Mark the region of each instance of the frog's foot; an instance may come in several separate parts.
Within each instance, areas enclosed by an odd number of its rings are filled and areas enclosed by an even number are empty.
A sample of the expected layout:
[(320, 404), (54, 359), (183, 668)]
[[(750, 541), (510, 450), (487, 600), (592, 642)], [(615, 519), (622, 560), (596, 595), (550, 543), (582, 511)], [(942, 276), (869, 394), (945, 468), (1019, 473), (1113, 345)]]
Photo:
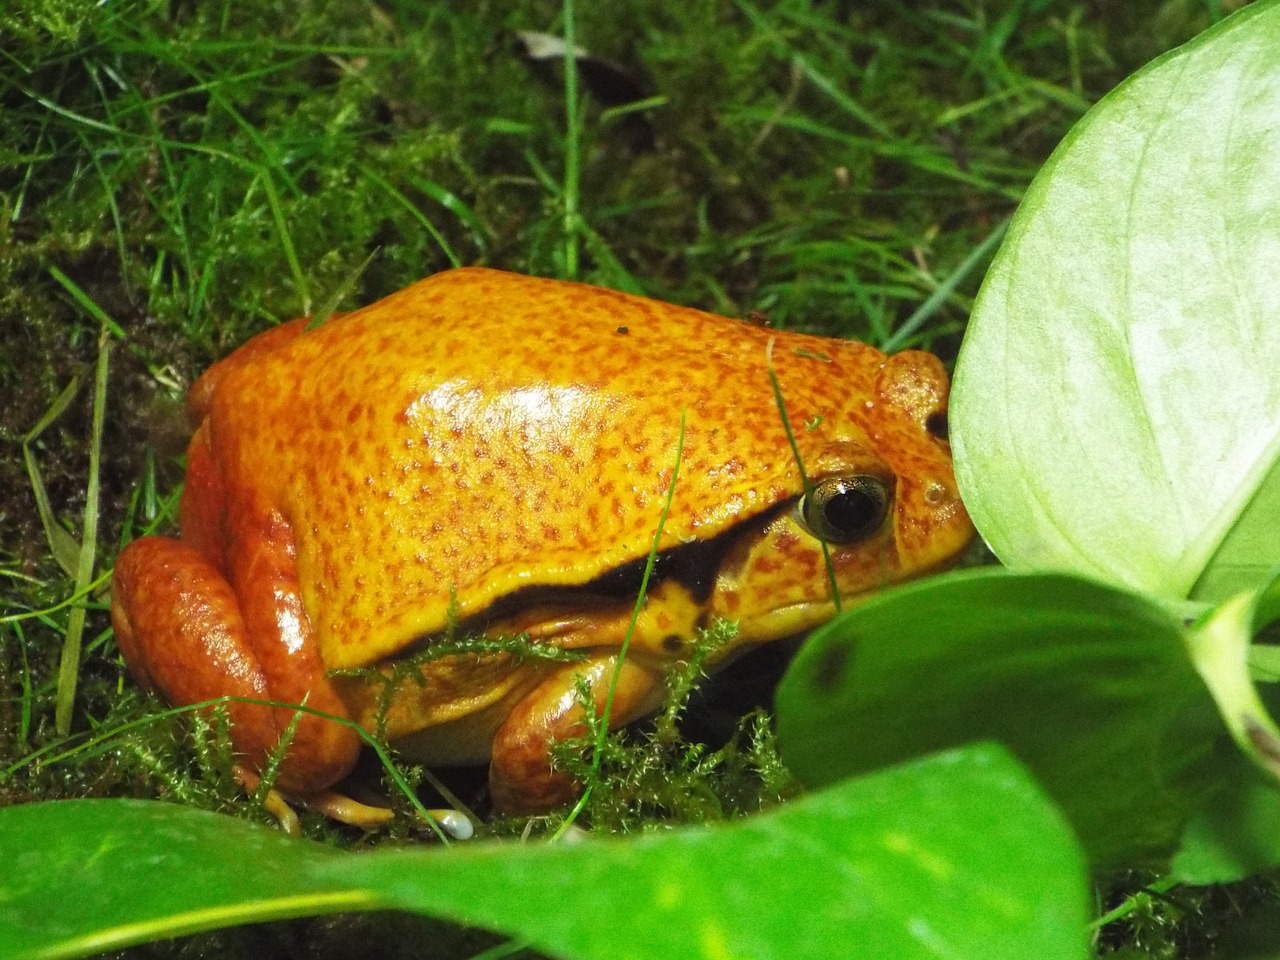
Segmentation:
[[(331, 789), (305, 795), (285, 794), (271, 787), (262, 801), (264, 806), (276, 819), (284, 832), (294, 834), (299, 832), (298, 818), (291, 805), (291, 801), (322, 814), (333, 820), (369, 831), (377, 830), (391, 822), (395, 813), (387, 808), (366, 804)], [(243, 767), (238, 766), (236, 772), (237, 781), (251, 794), (257, 790), (261, 779), (257, 774)]]
[[(395, 817), (392, 810), (365, 804), (330, 789), (307, 795), (286, 795), (272, 786), (263, 799), (263, 805), (286, 833), (297, 834), (300, 829), (298, 817), (290, 803), (292, 801), (317, 811), (334, 820), (367, 830), (375, 830), (389, 823)], [(260, 786), (261, 778), (259, 774), (243, 764), (236, 764), (233, 770), (235, 778), (247, 793), (254, 794)]]
[(564, 771), (553, 769), (549, 752), (551, 744), (585, 734), (586, 728), (582, 721), (582, 707), (577, 678), (585, 679), (598, 716), (602, 716), (616, 670), (618, 677), (609, 720), (610, 729), (622, 726), (656, 708), (661, 701), (662, 680), (660, 669), (643, 666), (630, 658), (620, 664), (616, 654), (571, 664), (549, 675), (516, 705), (495, 735), (489, 779), (495, 809), (510, 814), (540, 814), (575, 799), (581, 792), (581, 785)]
[[(387, 808), (364, 804), (334, 790), (326, 790), (319, 794), (300, 798), (298, 802), (335, 820), (370, 831), (380, 828), (390, 822), (394, 816), (394, 812)], [(474, 835), (474, 825), (468, 817), (459, 811), (445, 808), (427, 810), (430, 821), (452, 840), (469, 840)]]
[[(380, 829), (394, 819), (394, 811), (388, 808), (365, 804), (334, 790), (326, 790), (310, 795), (287, 795), (271, 787), (263, 799), (264, 808), (275, 818), (284, 832), (294, 835), (300, 833), (300, 824), (296, 813), (291, 805), (291, 801), (316, 811), (336, 821), (368, 831)], [(474, 832), (474, 825), (466, 815), (451, 809), (427, 810), (432, 821), (453, 840), (469, 840)], [(237, 781), (250, 795), (256, 791), (261, 781), (260, 776), (243, 764), (237, 764), (232, 771)]]

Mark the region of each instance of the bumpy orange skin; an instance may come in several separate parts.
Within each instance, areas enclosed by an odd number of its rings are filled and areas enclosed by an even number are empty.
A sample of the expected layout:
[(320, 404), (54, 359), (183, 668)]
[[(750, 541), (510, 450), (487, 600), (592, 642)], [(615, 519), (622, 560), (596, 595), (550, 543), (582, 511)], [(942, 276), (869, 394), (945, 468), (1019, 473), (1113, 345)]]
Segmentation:
[[(527, 630), (537, 642), (584, 650), (587, 662), (571, 667), (500, 655), (431, 660), (391, 704), (389, 731), (428, 761), (492, 759), (495, 800), (509, 810), (537, 810), (565, 799), (573, 786), (547, 768), (547, 745), (580, 729), (573, 675), (583, 673), (604, 698), (631, 607), (591, 582), (648, 554), (675, 467), (682, 410), (686, 421), (676, 494), (659, 543), (662, 552), (715, 543), (701, 588), (659, 573), (632, 642), (612, 722), (626, 722), (657, 703), (663, 663), (686, 652), (685, 641), (714, 615), (739, 621), (739, 645), (792, 634), (829, 618), (832, 608), (820, 544), (787, 508), (804, 490), (768, 377), (771, 357), (808, 478), (867, 473), (882, 478), (892, 494), (889, 516), (878, 532), (830, 552), (840, 590), (847, 599), (948, 564), (974, 534), (955, 490), (947, 444), (928, 429), (946, 409), (947, 376), (936, 358), (912, 350), (888, 357), (861, 343), (787, 333), (602, 289), (472, 268), (444, 272), (308, 332), (299, 320), (258, 336), (201, 376), (188, 401), (195, 431), (182, 506), (183, 541), (143, 538), (122, 552), (114, 578), (113, 615), (123, 654), (140, 681), (183, 703), (228, 693), (297, 702), (372, 724), (380, 686), (358, 678), (332, 679), (326, 671), (385, 664), (445, 628), (451, 601), (460, 619), (494, 633)], [(299, 795), (323, 790), (347, 772), (360, 745), (351, 730), (308, 716), (291, 746), (279, 783)], [(261, 762), (292, 713), (245, 706), (236, 719), (236, 743), (250, 764)]]

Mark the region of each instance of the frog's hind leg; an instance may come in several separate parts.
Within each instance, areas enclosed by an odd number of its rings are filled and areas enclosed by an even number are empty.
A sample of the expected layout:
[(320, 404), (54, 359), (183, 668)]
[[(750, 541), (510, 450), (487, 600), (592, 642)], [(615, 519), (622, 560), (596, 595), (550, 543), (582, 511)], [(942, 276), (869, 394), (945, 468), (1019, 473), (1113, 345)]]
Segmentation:
[(616, 670), (618, 677), (609, 723), (611, 730), (654, 710), (661, 702), (663, 686), (661, 670), (629, 659), (619, 663), (618, 655), (607, 655), (562, 667), (551, 674), (516, 704), (494, 737), (489, 781), (494, 804), (499, 811), (515, 814), (540, 814), (577, 797), (582, 787), (564, 771), (553, 769), (549, 754), (551, 744), (585, 734), (578, 678), (584, 679), (598, 716), (602, 716)]
[[(280, 672), (282, 655), (263, 657), (247, 631), (239, 599), (226, 579), (203, 555), (182, 542), (158, 537), (136, 539), (120, 554), (113, 577), (112, 616), (117, 642), (134, 676), (142, 686), (161, 692), (172, 704), (187, 705), (224, 696), (303, 703), (323, 712), (344, 716), (345, 710), (319, 668), (293, 676)], [(277, 783), (285, 792), (303, 795), (319, 792), (343, 777), (355, 763), (361, 743), (356, 732), (317, 715), (303, 713), (292, 738)], [(230, 701), (231, 736), (238, 758), (249, 768), (262, 769), (297, 711)]]

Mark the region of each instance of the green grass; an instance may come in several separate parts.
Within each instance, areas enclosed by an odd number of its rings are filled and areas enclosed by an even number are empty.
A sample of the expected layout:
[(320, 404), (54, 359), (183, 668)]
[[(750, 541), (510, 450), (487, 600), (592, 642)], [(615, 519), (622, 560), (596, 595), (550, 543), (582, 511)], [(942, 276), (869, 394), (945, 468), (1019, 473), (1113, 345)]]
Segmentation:
[[(216, 720), (193, 733), (141, 696), (125, 674), (110, 634), (103, 583), (120, 542), (147, 530), (171, 528), (185, 440), (180, 398), (198, 372), (256, 331), (303, 313), (367, 303), (435, 271), (463, 262), (582, 279), (738, 316), (762, 309), (775, 325), (954, 353), (992, 245), (1030, 179), (1070, 124), (1132, 69), (1206, 26), (1224, 4), (1209, 2), (814, 3), (809, 0), (580, 4), (575, 42), (625, 68), (649, 101), (642, 112), (607, 107), (582, 83), (569, 121), (561, 72), (517, 56), (514, 30), (563, 31), (558, 3), (277, 5), (265, 3), (37, 3), (13, 4), (0, 17), (0, 520), (0, 804), (89, 795), (160, 797), (244, 812)], [(678, 768), (684, 794), (703, 776), (710, 801), (683, 810), (690, 818), (752, 807), (740, 794), (752, 776), (774, 795), (785, 792), (761, 726), (714, 770), (660, 723), (658, 739), (603, 758), (619, 789), (596, 810), (597, 821), (642, 830), (625, 799)], [(1123, 899), (1147, 877), (1116, 886), (1128, 912), (1104, 931), (1102, 943), (1136, 957), (1202, 956), (1231, 918), (1270, 900), (1257, 887)], [(271, 953), (301, 942), (325, 957), (335, 921), (283, 925)], [(231, 956), (260, 955), (250, 933), (214, 937)], [(94, 385), (101, 329), (112, 344), (110, 364)], [(57, 729), (59, 687), (71, 739)], [(106, 405), (101, 430), (95, 430), (95, 400)], [(312, 821), (312, 831), (351, 840)]]

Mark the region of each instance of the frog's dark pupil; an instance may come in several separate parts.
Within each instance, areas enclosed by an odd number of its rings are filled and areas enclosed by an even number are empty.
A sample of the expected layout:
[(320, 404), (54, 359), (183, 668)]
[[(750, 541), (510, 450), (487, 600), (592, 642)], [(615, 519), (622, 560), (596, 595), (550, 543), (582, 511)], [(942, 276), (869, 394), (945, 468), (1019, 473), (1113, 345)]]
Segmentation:
[(842, 490), (827, 499), (823, 506), (824, 518), (834, 530), (847, 534), (859, 533), (874, 520), (879, 512), (879, 503), (877, 499), (862, 489), (853, 488)]
[(928, 415), (925, 422), (926, 430), (937, 439), (944, 440), (948, 439), (949, 431), (949, 427), (947, 415), (941, 412), (936, 412)]
[(887, 512), (889, 493), (884, 481), (876, 477), (867, 475), (832, 476), (819, 483), (800, 503), (801, 521), (813, 535), (830, 543), (848, 545), (872, 533), (879, 527)]

